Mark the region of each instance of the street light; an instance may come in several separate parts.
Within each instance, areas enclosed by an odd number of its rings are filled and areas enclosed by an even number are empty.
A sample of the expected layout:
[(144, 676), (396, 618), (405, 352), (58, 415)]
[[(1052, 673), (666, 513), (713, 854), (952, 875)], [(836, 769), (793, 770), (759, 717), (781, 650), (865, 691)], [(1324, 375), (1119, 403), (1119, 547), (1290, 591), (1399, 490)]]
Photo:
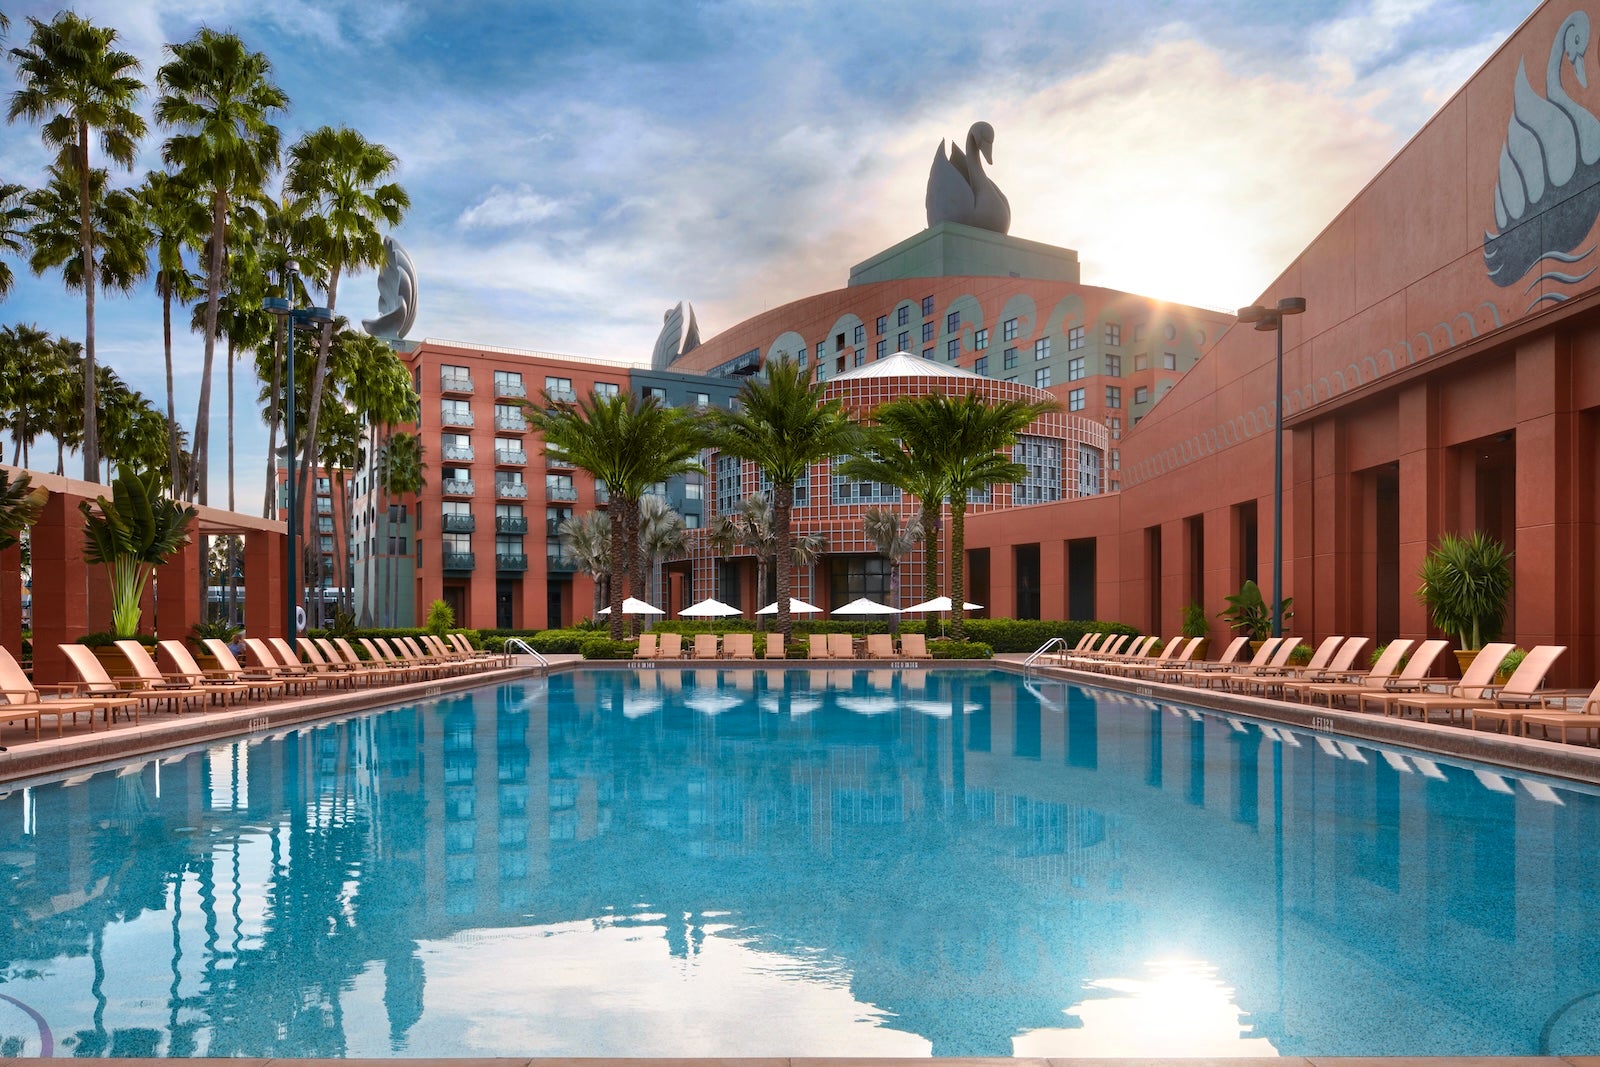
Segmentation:
[(274, 316), (287, 319), (286, 342), (286, 370), (284, 382), (286, 469), (287, 546), (285, 639), (293, 643), (298, 632), (297, 611), (299, 599), (297, 587), (298, 539), (298, 515), (295, 478), (295, 437), (296, 433), (294, 339), (296, 328), (317, 328), (332, 321), (331, 309), (321, 307), (292, 308), (299, 263), (291, 259), (286, 262), (283, 273), (285, 297), (268, 297), (263, 299), (263, 308)]
[(1274, 459), (1273, 590), (1272, 637), (1282, 637), (1282, 580), (1283, 548), (1282, 525), (1283, 493), (1283, 320), (1285, 316), (1301, 314), (1307, 309), (1304, 297), (1287, 297), (1279, 300), (1275, 308), (1254, 305), (1240, 309), (1237, 316), (1239, 323), (1253, 323), (1256, 331), (1272, 331), (1276, 333), (1276, 378), (1274, 410)]

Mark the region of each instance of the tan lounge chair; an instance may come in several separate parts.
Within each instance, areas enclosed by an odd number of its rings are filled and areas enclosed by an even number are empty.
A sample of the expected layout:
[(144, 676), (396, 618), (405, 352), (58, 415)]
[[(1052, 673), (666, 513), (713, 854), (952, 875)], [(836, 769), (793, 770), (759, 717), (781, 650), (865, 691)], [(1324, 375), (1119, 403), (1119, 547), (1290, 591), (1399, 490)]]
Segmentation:
[(292, 687), (291, 683), (268, 670), (260, 667), (246, 667), (240, 664), (230, 648), (221, 639), (203, 639), (202, 643), (218, 663), (220, 673), (247, 683), (253, 692), (269, 693), (276, 691), (289, 691)]
[[(1196, 671), (1229, 672), (1237, 669), (1247, 663), (1250, 655), (1250, 638), (1242, 635), (1234, 638), (1216, 661), (1192, 661), (1190, 669)], [(1172, 672), (1172, 676), (1162, 678), (1167, 681), (1179, 681), (1184, 671)], [(1162, 671), (1163, 676), (1169, 672)]]
[[(1257, 678), (1244, 684), (1243, 691), (1269, 695), (1275, 691), (1281, 696), (1285, 681), (1309, 672), (1320, 672), (1326, 669), (1335, 654), (1344, 644), (1344, 637), (1337, 635), (1326, 637), (1311, 654), (1306, 665), (1300, 666), (1284, 663), (1280, 666), (1270, 666), (1258, 674)], [(1297, 640), (1290, 650), (1290, 655), (1299, 646)]]
[[(0, 695), (6, 699), (0, 706), (0, 721), (33, 721), (35, 740), (40, 739), (43, 716), (55, 717), (59, 737), (63, 735), (65, 717), (70, 715), (75, 725), (79, 714), (86, 714), (91, 734), (94, 729), (94, 712), (101, 709), (108, 726), (115, 710), (127, 710), (137, 724), (139, 700), (131, 696), (73, 696), (79, 688), (71, 683), (34, 685), (7, 649), (0, 647)], [(55, 697), (46, 697), (51, 693), (60, 694)]]
[(1159, 639), (1157, 635), (1148, 635), (1135, 638), (1122, 652), (1104, 657), (1090, 657), (1076, 662), (1080, 669), (1096, 670), (1106, 673), (1118, 673), (1122, 666), (1147, 662), (1151, 657), (1150, 651)]
[(868, 658), (879, 659), (892, 659), (896, 657), (896, 653), (892, 636), (888, 634), (872, 634), (867, 636), (866, 643), (866, 653)]
[(1396, 677), (1401, 668), (1401, 663), (1416, 645), (1414, 639), (1397, 639), (1387, 644), (1367, 672), (1359, 677), (1330, 681), (1321, 681), (1308, 679), (1285, 683), (1285, 695), (1293, 694), (1303, 702), (1315, 703), (1314, 697), (1322, 697), (1330, 708), (1335, 697), (1341, 700), (1348, 696), (1358, 696), (1362, 691), (1379, 690)]
[[(1508, 643), (1485, 645), (1477, 659), (1484, 661), (1481, 665), (1476, 659), (1460, 680), (1448, 689), (1444, 695), (1470, 698), (1484, 696), (1500, 663), (1513, 646)], [(1413, 670), (1418, 657), (1414, 655), (1405, 672), (1391, 683), (1386, 691), (1362, 694), (1358, 700), (1358, 710), (1367, 711), (1370, 706), (1380, 708), (1385, 715), (1396, 714), (1396, 703), (1409, 696), (1424, 695), (1428, 684), (1425, 671), (1420, 674)]]
[(227, 687), (227, 695), (231, 698), (242, 697), (246, 699), (271, 691), (271, 685), (254, 685), (242, 676), (244, 672), (233, 673), (222, 669), (202, 669), (184, 642), (176, 639), (158, 641), (158, 655), (165, 657), (174, 670), (166, 671), (164, 676), (195, 680), (210, 685)]
[(266, 671), (291, 686), (298, 686), (303, 693), (306, 689), (325, 683), (326, 679), (317, 675), (294, 657), (285, 662), (265, 640), (257, 638), (244, 638), (248, 658), (259, 668)]
[(1166, 640), (1159, 653), (1152, 652), (1156, 641), (1153, 637), (1147, 643), (1142, 653), (1137, 653), (1113, 662), (1106, 667), (1109, 673), (1126, 676), (1137, 674), (1142, 671), (1164, 663), (1168, 663), (1175, 659), (1190, 642), (1180, 634)]
[(488, 650), (475, 648), (464, 633), (452, 632), (446, 635), (447, 642), (461, 652), (468, 662), (480, 662), (496, 668), (512, 666), (511, 655), (504, 652), (496, 653)]
[(1537, 725), (1541, 728), (1543, 738), (1549, 738), (1551, 728), (1557, 729), (1562, 743), (1567, 743), (1569, 730), (1581, 730), (1586, 741), (1590, 732), (1600, 731), (1600, 684), (1597, 684), (1584, 701), (1579, 712), (1547, 710), (1528, 711), (1522, 718), (1523, 733), (1528, 736), (1530, 727)]
[(766, 633), (763, 659), (770, 659), (781, 660), (786, 659), (787, 653), (781, 633)]
[(298, 642), (305, 652), (308, 660), (314, 665), (325, 665), (330, 672), (364, 684), (373, 684), (378, 681), (393, 679), (395, 672), (389, 667), (370, 667), (357, 660), (353, 661), (347, 660), (328, 639), (321, 638), (313, 639), (299, 638)]
[(1252, 665), (1236, 672), (1225, 673), (1221, 676), (1223, 687), (1232, 691), (1245, 692), (1265, 678), (1271, 676), (1280, 676), (1287, 667), (1287, 662), (1300, 644), (1296, 637), (1284, 637), (1271, 657), (1265, 665)]
[(114, 643), (134, 671), (134, 676), (152, 690), (161, 692), (174, 698), (174, 706), (180, 712), (190, 704), (197, 704), (203, 709), (209, 697), (223, 704), (228, 693), (236, 694), (241, 691), (230, 683), (210, 683), (189, 677), (163, 675), (156, 662), (142, 644), (134, 640), (119, 640)]
[(678, 659), (683, 657), (683, 648), (682, 635), (677, 633), (664, 633), (660, 635), (659, 643), (658, 658), (665, 659)]
[(1165, 653), (1159, 658), (1140, 664), (1128, 665), (1122, 673), (1135, 677), (1154, 677), (1165, 671), (1181, 670), (1189, 665), (1205, 638), (1199, 637), (1189, 639), (1181, 637), (1174, 638), (1171, 648), (1175, 651), (1169, 657)]
[(109, 677), (93, 650), (80, 644), (60, 644), (59, 647), (80, 679), (78, 696), (115, 697), (132, 697), (138, 699), (141, 708), (159, 704), (165, 701), (176, 706), (176, 702), (204, 698), (204, 691), (188, 692), (186, 688), (181, 689), (170, 687), (155, 689), (143, 680), (131, 677), (114, 680)]
[[(1407, 695), (1395, 701), (1396, 714), (1403, 716), (1410, 710), (1416, 710), (1425, 721), (1432, 710), (1443, 709), (1452, 720), (1458, 711), (1464, 719), (1469, 713), (1473, 718), (1472, 729), (1480, 719), (1495, 723), (1513, 732), (1520, 732), (1525, 712), (1542, 707), (1545, 694), (1540, 692), (1549, 671), (1566, 650), (1566, 646), (1540, 645), (1530, 650), (1502, 687), (1493, 686), (1493, 678), (1505, 656), (1495, 661), (1495, 668), (1489, 672), (1490, 685), (1479, 690), (1475, 698), (1464, 677), (1460, 693)], [(1476, 669), (1478, 660), (1485, 657), (1481, 650), (1471, 666)]]
[(1249, 672), (1252, 668), (1267, 666), (1285, 638), (1267, 638), (1262, 643), (1251, 660), (1245, 664), (1234, 664), (1227, 670), (1218, 670), (1206, 665), (1182, 672), (1175, 679), (1182, 684), (1209, 687), (1214, 683), (1225, 684), (1225, 680), (1241, 672)]
[(658, 634), (652, 631), (640, 635), (639, 644), (632, 658), (636, 660), (652, 660), (658, 656)]
[(714, 660), (720, 658), (720, 644), (718, 635), (711, 633), (703, 633), (695, 635), (692, 656), (696, 659)]
[(832, 633), (827, 635), (827, 643), (828, 655), (830, 659), (837, 659), (850, 660), (856, 658), (854, 650), (853, 639), (849, 633)]
[(904, 633), (901, 638), (901, 652), (902, 658), (915, 660), (930, 658), (926, 644), (926, 635), (922, 633)]
[(827, 659), (830, 655), (828, 643), (828, 634), (814, 633), (808, 636), (808, 657), (814, 659)]
[(317, 638), (314, 642), (330, 665), (341, 665), (359, 675), (365, 673), (370, 684), (391, 684), (403, 678), (403, 671), (391, 665), (364, 662), (346, 640)]
[(1307, 685), (1353, 680), (1358, 673), (1353, 664), (1365, 653), (1370, 638), (1358, 636), (1345, 639), (1326, 666), (1313, 670), (1308, 667), (1294, 669), (1300, 672), (1298, 677), (1282, 679), (1279, 687), (1281, 695), (1286, 699), (1293, 692), (1298, 699), (1303, 699), (1303, 690)]
[(723, 641), (723, 650), (726, 657), (730, 659), (751, 660), (755, 659), (753, 644), (753, 635), (749, 633), (732, 633), (725, 635)]
[(401, 673), (404, 678), (421, 680), (430, 676), (432, 669), (399, 656), (385, 643), (380, 643), (380, 639), (358, 638), (361, 645), (367, 650), (371, 662), (384, 665)]
[(338, 650), (343, 661), (359, 668), (380, 672), (384, 679), (389, 682), (400, 682), (409, 677), (409, 669), (402, 665), (390, 663), (377, 656), (369, 649), (369, 659), (363, 660), (346, 638), (334, 638), (331, 643)]

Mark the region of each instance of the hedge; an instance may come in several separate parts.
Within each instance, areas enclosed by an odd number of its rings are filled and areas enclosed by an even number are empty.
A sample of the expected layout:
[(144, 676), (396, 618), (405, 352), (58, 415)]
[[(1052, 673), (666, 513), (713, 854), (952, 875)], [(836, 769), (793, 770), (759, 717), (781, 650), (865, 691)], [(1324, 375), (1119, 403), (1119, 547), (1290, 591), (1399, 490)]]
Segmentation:
[(929, 653), (932, 658), (939, 659), (990, 659), (993, 655), (993, 649), (985, 643), (972, 641), (935, 640), (928, 644)]
[(579, 644), (579, 651), (585, 660), (608, 660), (631, 659), (637, 647), (632, 641), (614, 641), (602, 634), (590, 634)]

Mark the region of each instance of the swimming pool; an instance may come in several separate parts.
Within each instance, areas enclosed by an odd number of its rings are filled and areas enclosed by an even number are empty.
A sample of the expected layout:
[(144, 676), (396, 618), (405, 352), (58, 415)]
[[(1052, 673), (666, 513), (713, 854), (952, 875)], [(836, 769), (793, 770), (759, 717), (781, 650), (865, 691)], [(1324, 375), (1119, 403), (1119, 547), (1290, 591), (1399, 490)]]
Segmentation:
[(707, 671), (584, 671), (462, 694), (10, 791), (0, 799), (0, 856), (7, 922), (0, 926), (0, 1055), (214, 1056), (855, 1055), (1478, 1055), (1592, 1051), (1600, 1043), (1599, 796), (1585, 787), (995, 671)]

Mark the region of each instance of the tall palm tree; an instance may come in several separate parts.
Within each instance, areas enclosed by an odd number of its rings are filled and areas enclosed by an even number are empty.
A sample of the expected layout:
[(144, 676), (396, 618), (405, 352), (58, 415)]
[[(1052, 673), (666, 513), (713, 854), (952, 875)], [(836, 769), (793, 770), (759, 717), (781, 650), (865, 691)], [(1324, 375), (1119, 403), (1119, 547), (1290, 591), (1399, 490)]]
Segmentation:
[[(408, 432), (393, 433), (385, 446), (379, 467), (379, 477), (385, 496), (414, 497), (426, 486), (424, 446), (420, 435)], [(391, 626), (398, 625), (396, 617), (399, 597), (400, 568), (394, 564), (392, 558), (389, 573), (391, 592), (385, 601), (389, 609), (389, 619), (385, 624)], [(388, 550), (387, 537), (393, 536), (385, 518), (385, 554), (391, 557), (395, 554)]]
[[(293, 308), (310, 304), (307, 283), (318, 284), (326, 272), (299, 235), (305, 228), (296, 224), (285, 204), (269, 198), (261, 202), (263, 228), (258, 236), (257, 253), (263, 275), (281, 279), (271, 294), (288, 298)], [(275, 324), (269, 345), (256, 349), (257, 378), (267, 387), (266, 396), (280, 397), (284, 369), (287, 320), (284, 316)], [(277, 404), (268, 408), (269, 444), (267, 452), (263, 517), (272, 517), (276, 508), (278, 438), (282, 427), (283, 410)], [(292, 273), (286, 268), (292, 259), (297, 265)], [(292, 283), (293, 293), (285, 290)]]
[(920, 457), (941, 472), (951, 511), (951, 560), (952, 636), (959, 640), (964, 636), (964, 519), (970, 493), (998, 483), (1024, 481), (1028, 468), (1012, 460), (1009, 451), (1019, 434), (1041, 415), (1059, 408), (1055, 402), (989, 401), (974, 392), (956, 400), (938, 392), (888, 402), (872, 414), (882, 430), (898, 439), (907, 450), (919, 449)]
[(6, 471), (0, 471), (0, 551), (16, 545), (23, 531), (36, 522), (48, 497), (48, 490), (31, 487), (31, 477), (25, 473), (18, 474), (14, 480)]
[(52, 384), (47, 369), (56, 354), (54, 337), (35, 326), (17, 324), (0, 328), (0, 410), (13, 441), (12, 465), (30, 466), (29, 450), (39, 435), (46, 429)]
[[(19, 254), (25, 250), (27, 225), (31, 219), (32, 211), (26, 200), (28, 189), (22, 184), (0, 182), (0, 254)], [(10, 264), (0, 259), (0, 298), (10, 293), (14, 281), (14, 275)]]
[[(341, 341), (352, 349), (351, 361), (356, 365), (356, 372), (344, 392), (367, 435), (365, 456), (377, 458), (397, 426), (417, 421), (420, 412), (420, 399), (416, 394), (411, 373), (386, 344), (364, 333), (346, 331)], [(363, 554), (363, 567), (367, 589), (375, 581), (373, 552)]]
[(648, 585), (648, 603), (661, 604), (661, 561), (667, 556), (682, 551), (687, 542), (685, 519), (661, 496), (653, 493), (644, 495), (639, 501), (638, 538)]
[[(771, 576), (776, 570), (777, 540), (773, 508), (767, 493), (756, 493), (740, 503), (734, 512), (716, 515), (708, 529), (709, 540), (720, 556), (727, 556), (742, 548), (750, 551), (757, 560), (757, 599), (764, 602), (773, 595)], [(795, 568), (803, 569), (813, 565), (826, 547), (826, 537), (818, 531), (791, 536), (791, 554)], [(758, 624), (765, 628), (766, 616), (759, 616)]]
[(150, 171), (139, 191), (153, 245), (156, 290), (161, 299), (166, 382), (166, 409), (169, 426), (169, 456), (171, 484), (179, 487), (177, 466), (179, 450), (177, 440), (179, 429), (175, 406), (172, 342), (172, 305), (174, 298), (185, 305), (200, 295), (199, 279), (185, 264), (184, 252), (198, 249), (209, 226), (206, 206), (195, 186), (179, 176), (159, 171)]
[(547, 394), (542, 406), (527, 405), (529, 423), (543, 435), (545, 450), (561, 452), (573, 465), (607, 484), (611, 494), (613, 580), (610, 584), (611, 638), (621, 640), (624, 620), (621, 611), (625, 582), (631, 582), (635, 595), (645, 592), (636, 552), (639, 499), (650, 486), (679, 475), (702, 471), (697, 456), (705, 441), (697, 420), (680, 409), (665, 407), (654, 397), (640, 398), (628, 392), (605, 397), (593, 393), (576, 401), (559, 401)]
[(914, 436), (922, 428), (914, 423), (901, 426), (894, 430), (881, 425), (868, 427), (859, 454), (848, 457), (836, 467), (836, 472), (853, 480), (878, 482), (896, 487), (919, 503), (914, 520), (920, 526), (919, 539), (923, 546), (924, 567), (923, 600), (939, 597), (939, 570), (940, 542), (938, 524), (948, 492), (944, 467), (944, 442), (936, 438), (924, 440)]
[(812, 464), (855, 451), (860, 438), (859, 428), (836, 400), (823, 400), (826, 382), (811, 382), (809, 374), (786, 356), (765, 366), (765, 376), (747, 380), (738, 393), (738, 410), (713, 409), (711, 430), (714, 446), (727, 455), (755, 464), (772, 482), (776, 538), (778, 627), (786, 643), (792, 636), (792, 618), (789, 607), (792, 585), (792, 516), (795, 486)]
[(563, 520), (556, 531), (561, 541), (564, 556), (574, 561), (581, 570), (591, 576), (594, 586), (593, 618), (598, 618), (602, 607), (609, 602), (609, 586), (612, 568), (611, 547), (611, 524), (609, 514), (597, 510)]
[[(294, 214), (303, 227), (304, 239), (326, 268), (327, 308), (336, 311), (339, 282), (344, 274), (383, 264), (385, 256), (379, 225), (398, 226), (411, 201), (403, 188), (390, 180), (398, 165), (396, 157), (382, 145), (369, 142), (356, 130), (324, 126), (303, 136), (290, 150), (284, 186)], [(332, 325), (323, 326), (312, 377), (307, 436), (301, 478), (305, 480), (316, 467), (317, 431), (332, 339)]]
[[(916, 541), (922, 536), (920, 508), (904, 523), (897, 508), (873, 507), (865, 510), (862, 515), (863, 531), (890, 565), (889, 607), (901, 607), (900, 586), (900, 567), (902, 558), (914, 549)], [(899, 614), (891, 618), (891, 631), (897, 636), (899, 632)]]
[(250, 51), (238, 36), (202, 27), (189, 41), (166, 46), (171, 59), (158, 70), (157, 81), (162, 91), (155, 108), (158, 122), (174, 131), (162, 147), (163, 160), (201, 190), (209, 200), (211, 221), (206, 273), (204, 351), (198, 408), (193, 437), (192, 498), (205, 502), (208, 494), (210, 401), (219, 311), (226, 258), (229, 210), (236, 197), (259, 196), (279, 159), (281, 134), (269, 117), (288, 106), (288, 96), (270, 79), (271, 65), (263, 54)]
[(65, 450), (81, 446), (84, 429), (84, 410), (82, 401), (84, 382), (82, 367), (84, 361), (82, 344), (60, 337), (54, 340), (46, 362), (40, 370), (43, 417), (57, 446), (57, 461), (55, 474), (65, 476)]
[[(77, 187), (77, 262), (95, 263), (94, 245), (98, 231), (93, 211), (91, 141), (97, 140), (105, 157), (131, 171), (138, 143), (147, 126), (134, 105), (145, 87), (138, 76), (140, 64), (132, 54), (116, 48), (117, 31), (96, 25), (70, 11), (62, 11), (48, 24), (30, 16), (29, 46), (10, 50), (18, 71), (20, 88), (13, 92), (7, 116), (9, 123), (21, 118), (41, 124), (41, 135), (46, 147), (59, 150), (55, 171), (62, 181)], [(82, 276), (85, 298), (83, 455), (85, 480), (94, 481), (98, 478), (99, 446), (95, 417), (95, 314), (96, 278), (91, 270)]]

